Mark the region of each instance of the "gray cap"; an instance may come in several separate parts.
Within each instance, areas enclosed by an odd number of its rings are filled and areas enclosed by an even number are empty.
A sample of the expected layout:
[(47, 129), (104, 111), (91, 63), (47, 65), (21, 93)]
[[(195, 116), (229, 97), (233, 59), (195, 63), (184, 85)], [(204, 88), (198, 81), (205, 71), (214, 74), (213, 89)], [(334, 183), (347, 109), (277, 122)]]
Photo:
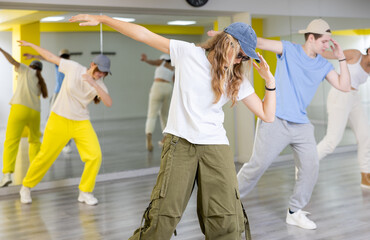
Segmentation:
[(107, 72), (111, 74), (112, 74), (110, 70), (110, 59), (106, 56), (101, 54), (94, 57), (93, 61), (98, 67), (99, 71), (103, 72)]
[(35, 60), (31, 62), (29, 66), (33, 66), (40, 70), (42, 70), (43, 66), (43, 65), (40, 61), (36, 60)]
[(260, 62), (260, 60), (255, 50), (257, 43), (257, 37), (255, 32), (251, 26), (245, 23), (240, 22), (236, 22), (231, 24), (223, 30), (225, 32), (231, 35), (238, 40), (239, 43), (242, 49), (246, 55), (254, 59), (258, 62)]

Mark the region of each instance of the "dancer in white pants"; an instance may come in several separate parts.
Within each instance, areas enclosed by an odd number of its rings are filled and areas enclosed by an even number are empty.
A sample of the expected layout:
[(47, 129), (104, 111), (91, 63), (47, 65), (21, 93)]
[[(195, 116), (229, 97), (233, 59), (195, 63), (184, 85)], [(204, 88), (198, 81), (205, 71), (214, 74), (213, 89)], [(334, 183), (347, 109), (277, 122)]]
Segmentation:
[[(329, 154), (332, 153), (341, 140), (348, 121), (351, 128), (355, 134), (358, 146), (358, 160), (362, 178), (361, 183), (362, 187), (370, 189), (370, 137), (368, 121), (365, 110), (361, 102), (361, 97), (358, 91), (358, 87), (362, 84), (365, 83), (370, 75), (370, 48), (368, 48), (365, 56), (358, 50), (352, 49), (343, 51), (348, 64), (348, 68), (351, 76), (351, 92), (341, 92), (333, 88), (329, 91), (327, 102), (328, 119), (327, 134), (317, 146), (318, 155), (320, 160)], [(333, 55), (332, 52), (326, 52), (323, 56), (329, 59), (333, 59)]]
[[(145, 131), (146, 135), (146, 146), (149, 152), (153, 150), (152, 139), (152, 135), (154, 131), (157, 117), (159, 115), (160, 118), (162, 133), (167, 123), (169, 109), (173, 86), (172, 84), (174, 80), (174, 68), (171, 64), (171, 60), (169, 54), (162, 54), (158, 60), (152, 60), (148, 59), (146, 54), (141, 54), (141, 61), (145, 62), (156, 67), (153, 84), (150, 91)], [(159, 143), (163, 145), (164, 137)]]

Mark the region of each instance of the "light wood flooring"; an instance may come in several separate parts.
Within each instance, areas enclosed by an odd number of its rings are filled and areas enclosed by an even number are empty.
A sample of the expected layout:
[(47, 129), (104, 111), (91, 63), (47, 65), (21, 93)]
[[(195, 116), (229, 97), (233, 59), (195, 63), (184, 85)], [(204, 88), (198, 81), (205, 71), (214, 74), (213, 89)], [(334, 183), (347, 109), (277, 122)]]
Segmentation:
[[(360, 176), (355, 153), (345, 153), (331, 156), (321, 162), (319, 179), (314, 191), (310, 204), (305, 209), (313, 214), (309, 217), (316, 222), (318, 226), (317, 230), (306, 230), (285, 224), (285, 217), (288, 198), (292, 191), (294, 179), (294, 169), (292, 160), (275, 163), (267, 170), (254, 190), (243, 200), (251, 224), (252, 238), (256, 240), (332, 240), (370, 240), (370, 190), (364, 190), (360, 188)], [(0, 239), (13, 240), (46, 240), (50, 239), (63, 240), (75, 240), (80, 239), (97, 240), (101, 239), (108, 240), (128, 239), (134, 230), (139, 226), (142, 214), (148, 204), (151, 191), (156, 179), (155, 175), (146, 176), (98, 183), (95, 190), (95, 195), (100, 201), (97, 206), (88, 206), (77, 202), (78, 191), (77, 186), (73, 186), (44, 191), (33, 192), (33, 203), (29, 205), (22, 205), (17, 194), (0, 197)], [(177, 228), (178, 236), (172, 239), (185, 240), (196, 240), (204, 239), (199, 229), (196, 214), (196, 197), (194, 192), (183, 217)]]

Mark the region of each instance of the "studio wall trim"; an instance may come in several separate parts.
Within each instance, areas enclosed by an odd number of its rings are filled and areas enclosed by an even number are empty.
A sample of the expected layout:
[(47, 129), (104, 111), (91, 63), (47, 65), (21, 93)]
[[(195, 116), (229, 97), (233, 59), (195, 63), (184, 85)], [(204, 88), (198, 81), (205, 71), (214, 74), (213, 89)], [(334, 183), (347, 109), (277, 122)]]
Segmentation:
[[(204, 27), (198, 26), (178, 26), (156, 25), (151, 25), (139, 24), (142, 26), (157, 34), (162, 34), (195, 35), (202, 35), (204, 32)], [(77, 23), (40, 23), (40, 31), (43, 32), (100, 32), (100, 26), (86, 26), (82, 27)], [(117, 31), (103, 24), (103, 31), (110, 32), (115, 32)]]

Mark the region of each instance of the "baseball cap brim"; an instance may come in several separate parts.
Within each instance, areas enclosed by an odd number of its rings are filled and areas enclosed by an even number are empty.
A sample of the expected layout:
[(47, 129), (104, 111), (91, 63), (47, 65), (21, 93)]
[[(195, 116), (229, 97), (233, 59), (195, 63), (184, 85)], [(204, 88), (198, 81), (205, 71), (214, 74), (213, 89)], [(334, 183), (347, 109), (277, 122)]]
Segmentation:
[(259, 63), (260, 61), (260, 59), (255, 51), (256, 50), (252, 48), (247, 46), (248, 45), (238, 40), (239, 43), (244, 53), (251, 58), (255, 59), (255, 61)]
[(106, 72), (110, 74), (111, 76), (112, 74), (110, 70), (110, 69), (107, 68), (103, 66), (97, 65), (99, 70), (99, 71), (104, 72)]

